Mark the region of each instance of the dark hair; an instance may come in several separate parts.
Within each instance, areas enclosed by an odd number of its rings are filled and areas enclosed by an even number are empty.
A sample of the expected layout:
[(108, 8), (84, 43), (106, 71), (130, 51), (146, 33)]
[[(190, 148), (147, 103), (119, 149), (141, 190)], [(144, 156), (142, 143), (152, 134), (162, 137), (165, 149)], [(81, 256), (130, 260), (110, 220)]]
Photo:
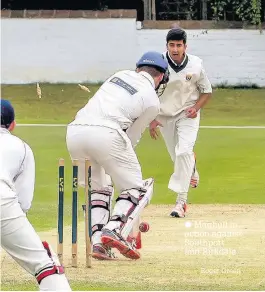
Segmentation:
[(4, 99), (0, 99), (1, 113), (1, 128), (5, 128), (8, 129), (11, 124), (14, 120), (15, 118), (15, 114), (14, 109), (10, 102), (10, 101)]
[(166, 40), (167, 44), (170, 41), (179, 40), (183, 40), (183, 43), (186, 44), (187, 40), (187, 35), (185, 31), (183, 29), (179, 28), (174, 28), (170, 30), (167, 35)]
[(158, 70), (160, 69), (154, 66), (141, 66), (139, 67), (138, 68), (139, 72), (142, 71), (144, 71), (148, 73), (153, 77), (157, 77), (162, 73), (164, 73), (160, 70)]

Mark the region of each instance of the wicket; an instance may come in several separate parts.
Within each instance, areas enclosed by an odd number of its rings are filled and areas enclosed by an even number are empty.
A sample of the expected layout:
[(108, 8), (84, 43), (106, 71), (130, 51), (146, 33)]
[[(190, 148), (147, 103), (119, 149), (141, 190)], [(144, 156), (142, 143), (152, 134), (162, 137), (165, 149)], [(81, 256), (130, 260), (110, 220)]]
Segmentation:
[[(78, 172), (79, 164), (78, 160), (73, 160), (72, 163), (72, 267), (78, 267), (78, 259), (77, 255), (78, 247), (78, 234), (77, 230), (78, 224)], [(91, 268), (91, 259), (92, 255), (91, 240), (92, 235), (91, 216), (91, 167), (90, 163), (87, 158), (85, 161), (85, 232), (86, 254), (86, 266)], [(64, 222), (63, 224), (64, 216), (64, 193), (65, 185), (64, 181), (65, 169), (64, 159), (60, 159), (59, 162), (58, 175), (59, 173), (58, 190), (58, 239), (57, 252), (60, 263), (63, 264), (63, 232)]]

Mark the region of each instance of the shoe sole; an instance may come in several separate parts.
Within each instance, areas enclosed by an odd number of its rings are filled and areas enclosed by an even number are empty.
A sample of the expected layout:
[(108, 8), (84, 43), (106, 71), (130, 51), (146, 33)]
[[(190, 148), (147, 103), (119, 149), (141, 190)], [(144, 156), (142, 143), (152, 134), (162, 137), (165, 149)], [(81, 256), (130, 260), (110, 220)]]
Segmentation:
[(140, 254), (137, 252), (129, 248), (124, 244), (122, 244), (119, 240), (115, 240), (114, 238), (104, 235), (102, 235), (101, 238), (102, 243), (106, 246), (111, 248), (115, 248), (124, 256), (131, 259), (136, 260), (140, 258)]
[(112, 258), (99, 253), (92, 253), (92, 257), (95, 259), (99, 260), (103, 260), (112, 261), (116, 259), (114, 258)]

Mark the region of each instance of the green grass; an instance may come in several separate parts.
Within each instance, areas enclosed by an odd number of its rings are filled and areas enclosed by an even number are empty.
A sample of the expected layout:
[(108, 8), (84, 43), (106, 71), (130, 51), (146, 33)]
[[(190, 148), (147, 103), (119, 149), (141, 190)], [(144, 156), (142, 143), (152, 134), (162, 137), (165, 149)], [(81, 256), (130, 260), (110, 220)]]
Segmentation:
[[(196, 146), (201, 182), (199, 188), (190, 191), (189, 203), (247, 203), (265, 203), (264, 191), (265, 140), (265, 129), (201, 129)], [(14, 133), (29, 143), (34, 151), (36, 162), (36, 190), (32, 208), (29, 213), (29, 218), (38, 231), (56, 227), (57, 199), (57, 182), (58, 159), (64, 157), (66, 164), (66, 185), (65, 189), (66, 197), (66, 224), (71, 222), (71, 165), (65, 142), (65, 127), (17, 127)], [(77, 110), (87, 102), (87, 98), (92, 95), (83, 91), (76, 85), (68, 85), (62, 84), (54, 85), (46, 84), (42, 86), (42, 100), (37, 97), (35, 85), (2, 86), (2, 96), (11, 100), (16, 108), (17, 123), (68, 123), (73, 119)], [(264, 113), (265, 103), (265, 89), (238, 90), (228, 89), (215, 89), (212, 99), (203, 112), (202, 119), (202, 125), (265, 125)], [(144, 178), (151, 176), (155, 178), (155, 191), (152, 202), (154, 204), (173, 204), (175, 200), (175, 194), (167, 189), (169, 178), (173, 170), (173, 166), (161, 137), (158, 141), (151, 140), (146, 132), (137, 149), (137, 153), (142, 166)], [(81, 189), (79, 204), (83, 203), (84, 193)], [(94, 92), (98, 86), (89, 85), (90, 90)]]
[(265, 125), (265, 122), (263, 109), (265, 108), (265, 89), (247, 89), (243, 90), (227, 89), (215, 89), (213, 93), (212, 99), (206, 106), (202, 113), (202, 120), (201, 125)]
[[(36, 84), (30, 85), (2, 85), (2, 97), (11, 100), (16, 108), (17, 118), (17, 123), (68, 123), (74, 118), (76, 111), (80, 109), (94, 93), (99, 85), (87, 85), (92, 93), (88, 93), (82, 90), (75, 84), (40, 84), (42, 91), (42, 99), (39, 99), (36, 92)], [(265, 125), (264, 113), (265, 103), (265, 89), (214, 89), (213, 98), (205, 108), (202, 115), (202, 125)]]
[[(200, 129), (196, 149), (201, 180), (199, 188), (189, 192), (189, 203), (193, 204), (226, 203), (265, 204), (264, 194), (265, 136), (265, 129)], [(71, 164), (65, 143), (65, 127), (17, 127), (14, 133), (30, 144), (34, 152), (36, 163), (36, 177), (35, 194), (32, 207), (29, 213), (29, 219), (37, 231), (48, 230), (57, 226), (58, 158), (64, 158), (66, 166), (65, 193), (65, 225), (70, 224), (71, 216)], [(68, 123), (73, 119), (77, 111), (86, 103), (98, 86), (88, 86), (92, 92), (88, 94), (74, 85), (57, 84), (59, 85), (41, 84), (42, 92), (42, 99), (37, 98), (36, 85), (2, 86), (2, 97), (11, 100), (16, 110), (17, 123)], [(195, 266), (201, 264), (196, 262), (178, 271), (178, 262), (170, 273), (167, 266), (159, 266), (167, 281), (159, 283), (144, 281), (143, 266), (137, 268), (135, 282), (125, 283), (122, 279), (122, 267), (117, 272), (117, 284), (110, 284), (98, 280), (90, 281), (88, 272), (86, 281), (78, 281), (78, 277), (71, 279), (71, 285), (74, 290), (92, 290), (96, 291), (105, 290), (113, 291), (136, 290), (170, 290), (239, 290), (264, 290), (264, 283), (258, 284), (253, 281), (260, 268), (252, 267), (243, 271), (253, 280), (251, 284), (233, 276), (222, 278), (211, 276), (212, 278), (201, 280), (201, 276)], [(265, 89), (236, 90), (232, 89), (215, 89), (213, 98), (203, 111), (201, 125), (265, 125), (264, 113), (265, 103)], [(173, 167), (161, 137), (157, 142), (150, 139), (146, 132), (137, 149), (137, 153), (142, 166), (144, 178), (151, 176), (155, 178), (155, 192), (153, 197), (152, 204), (173, 204), (175, 200), (175, 194), (168, 190), (167, 186)], [(22, 283), (15, 280), (6, 282), (1, 286), (2, 290), (37, 290), (36, 283), (33, 278)], [(79, 205), (84, 202), (84, 192), (80, 188)], [(176, 281), (172, 281), (172, 277), (176, 280), (179, 275), (181, 279), (177, 286)]]
[[(264, 137), (265, 129), (201, 129), (196, 148), (201, 181), (199, 188), (190, 191), (189, 203), (265, 203), (265, 199), (263, 193), (264, 185), (265, 141)], [(29, 218), (38, 230), (56, 228), (56, 221), (54, 217), (57, 211), (57, 183), (58, 159), (62, 156), (65, 160), (66, 168), (65, 191), (66, 199), (65, 203), (66, 209), (66, 224), (71, 222), (71, 164), (65, 143), (65, 127), (17, 127), (15, 133), (30, 144), (35, 154), (36, 166), (36, 190), (32, 208), (29, 213)], [(167, 186), (173, 167), (162, 140), (154, 141), (149, 138), (147, 132), (137, 148), (137, 153), (142, 166), (144, 178), (151, 176), (155, 178), (155, 192), (151, 203), (158, 204), (172, 204), (175, 200), (175, 194), (168, 190)], [(84, 191), (80, 188), (80, 205), (84, 200)]]
[[(265, 203), (265, 198), (262, 192), (264, 188), (263, 174), (263, 170), (265, 163), (265, 156), (264, 152), (265, 146), (265, 129), (201, 129), (196, 145), (197, 163), (200, 174), (201, 182), (200, 186), (196, 189), (190, 191), (189, 202), (194, 203)], [(155, 193), (152, 203), (164, 204), (172, 203), (175, 197), (174, 193), (167, 189), (168, 180), (173, 170), (173, 165), (168, 155), (162, 139), (158, 141), (154, 141), (145, 135), (137, 150), (138, 155), (142, 165), (144, 177), (154, 176), (155, 180)]]
[[(127, 285), (123, 283), (117, 286), (110, 286), (106, 284), (98, 285), (92, 284), (94, 285), (90, 285), (86, 282), (79, 282), (71, 282), (71, 287), (73, 291), (144, 291), (153, 290), (146, 286), (137, 286)], [(161, 286), (161, 291), (179, 291), (177, 290), (186, 291), (214, 291), (221, 290), (218, 284), (214, 285), (205, 284), (206, 285), (197, 286), (196, 287), (192, 286), (183, 285), (182, 289), (179, 287), (176, 288), (173, 284), (171, 288), (167, 286)], [(38, 286), (33, 284), (26, 284), (28, 283), (18, 285), (14, 283), (8, 285), (6, 284), (2, 285), (2, 291), (38, 291)], [(238, 284), (228, 288), (223, 285), (222, 290), (229, 291), (245, 291), (250, 287)], [(250, 290), (255, 291), (263, 291), (265, 288), (265, 286), (261, 287), (254, 287)], [(167, 280), (170, 282), (170, 279)]]
[(41, 99), (37, 96), (36, 85), (6, 85), (2, 86), (2, 97), (10, 100), (16, 108), (17, 118), (17, 123), (69, 123), (74, 117), (77, 111), (81, 107), (85, 105), (88, 100), (97, 89), (98, 85), (89, 85), (90, 93), (85, 92), (78, 87), (78, 85), (64, 84), (40, 84), (42, 91), (42, 97)]
[[(199, 268), (194, 268), (187, 266), (185, 271), (182, 270), (173, 274), (176, 278), (180, 273), (184, 279), (177, 284), (175, 279), (172, 280), (171, 275), (164, 276), (164, 283), (159, 281), (150, 283), (150, 279), (145, 280), (145, 273), (143, 274), (140, 268), (137, 273), (134, 269), (135, 278), (135, 282), (126, 283), (122, 277), (122, 281), (118, 281), (118, 276), (116, 284), (111, 283), (111, 286), (108, 282), (90, 281), (89, 274), (86, 281), (81, 281), (75, 280), (69, 282), (73, 291), (154, 291), (154, 289), (157, 291), (228, 291), (244, 291), (248, 290), (255, 291), (264, 291), (265, 287), (265, 283), (248, 283), (245, 281), (241, 281), (240, 276), (226, 275), (208, 275), (207, 279), (207, 283), (202, 282), (198, 283), (200, 277)], [(22, 284), (19, 284), (14, 281), (5, 283), (2, 287), (2, 291), (37, 291), (38, 289), (34, 279), (31, 281), (26, 281)], [(253, 274), (253, 281), (256, 276), (252, 268), (249, 267), (244, 269), (242, 273), (249, 277), (249, 274)], [(190, 275), (197, 278), (194, 282)], [(122, 273), (122, 271), (117, 268), (118, 271)]]
[[(71, 281), (71, 288), (75, 291), (123, 291), (127, 291), (132, 290), (130, 286), (123, 283), (119, 283), (121, 284), (116, 286), (117, 287), (111, 286), (111, 287), (105, 283), (97, 283), (97, 286), (93, 283), (91, 286), (89, 282), (81, 281)], [(24, 282), (23, 284), (18, 284), (14, 281), (15, 282), (6, 283), (2, 286), (2, 290), (0, 291), (14, 291), (14, 286), (17, 292), (18, 291), (34, 291), (38, 290), (38, 285), (33, 283), (34, 279), (33, 281)], [(138, 289), (133, 289), (136, 290)]]

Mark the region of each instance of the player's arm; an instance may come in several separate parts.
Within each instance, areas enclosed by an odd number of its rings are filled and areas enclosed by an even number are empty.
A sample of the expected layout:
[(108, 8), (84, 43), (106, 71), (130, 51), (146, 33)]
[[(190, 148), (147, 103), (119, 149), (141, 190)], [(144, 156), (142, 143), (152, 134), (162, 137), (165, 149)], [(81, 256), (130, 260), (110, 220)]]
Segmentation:
[(30, 209), (33, 197), (34, 192), (35, 178), (35, 161), (33, 153), (30, 147), (26, 144), (25, 145), (25, 156), (22, 164), (22, 168), (21, 171), (17, 177), (15, 181), (15, 186), (17, 191), (18, 199), (19, 202), (22, 209), (25, 213)]
[(199, 80), (197, 82), (197, 87), (200, 93), (200, 94), (199, 98), (194, 106), (188, 109), (187, 110), (187, 116), (191, 118), (193, 118), (197, 116), (197, 112), (202, 108), (204, 107), (211, 97), (212, 95), (212, 87), (210, 82), (208, 78), (204, 68), (202, 64), (202, 67)]
[[(133, 147), (135, 147), (138, 143), (139, 142), (142, 135), (145, 130), (149, 125), (157, 116), (159, 113), (159, 102), (151, 104), (150, 105), (146, 107), (142, 113), (136, 120), (132, 125), (126, 132), (131, 141)], [(154, 99), (155, 101), (156, 97), (155, 95)]]
[(202, 63), (202, 67), (199, 80), (197, 82), (197, 86), (200, 93), (200, 96), (198, 100), (195, 105), (195, 107), (197, 110), (197, 111), (204, 107), (204, 105), (208, 102), (212, 95), (212, 87), (210, 82), (208, 78)]

